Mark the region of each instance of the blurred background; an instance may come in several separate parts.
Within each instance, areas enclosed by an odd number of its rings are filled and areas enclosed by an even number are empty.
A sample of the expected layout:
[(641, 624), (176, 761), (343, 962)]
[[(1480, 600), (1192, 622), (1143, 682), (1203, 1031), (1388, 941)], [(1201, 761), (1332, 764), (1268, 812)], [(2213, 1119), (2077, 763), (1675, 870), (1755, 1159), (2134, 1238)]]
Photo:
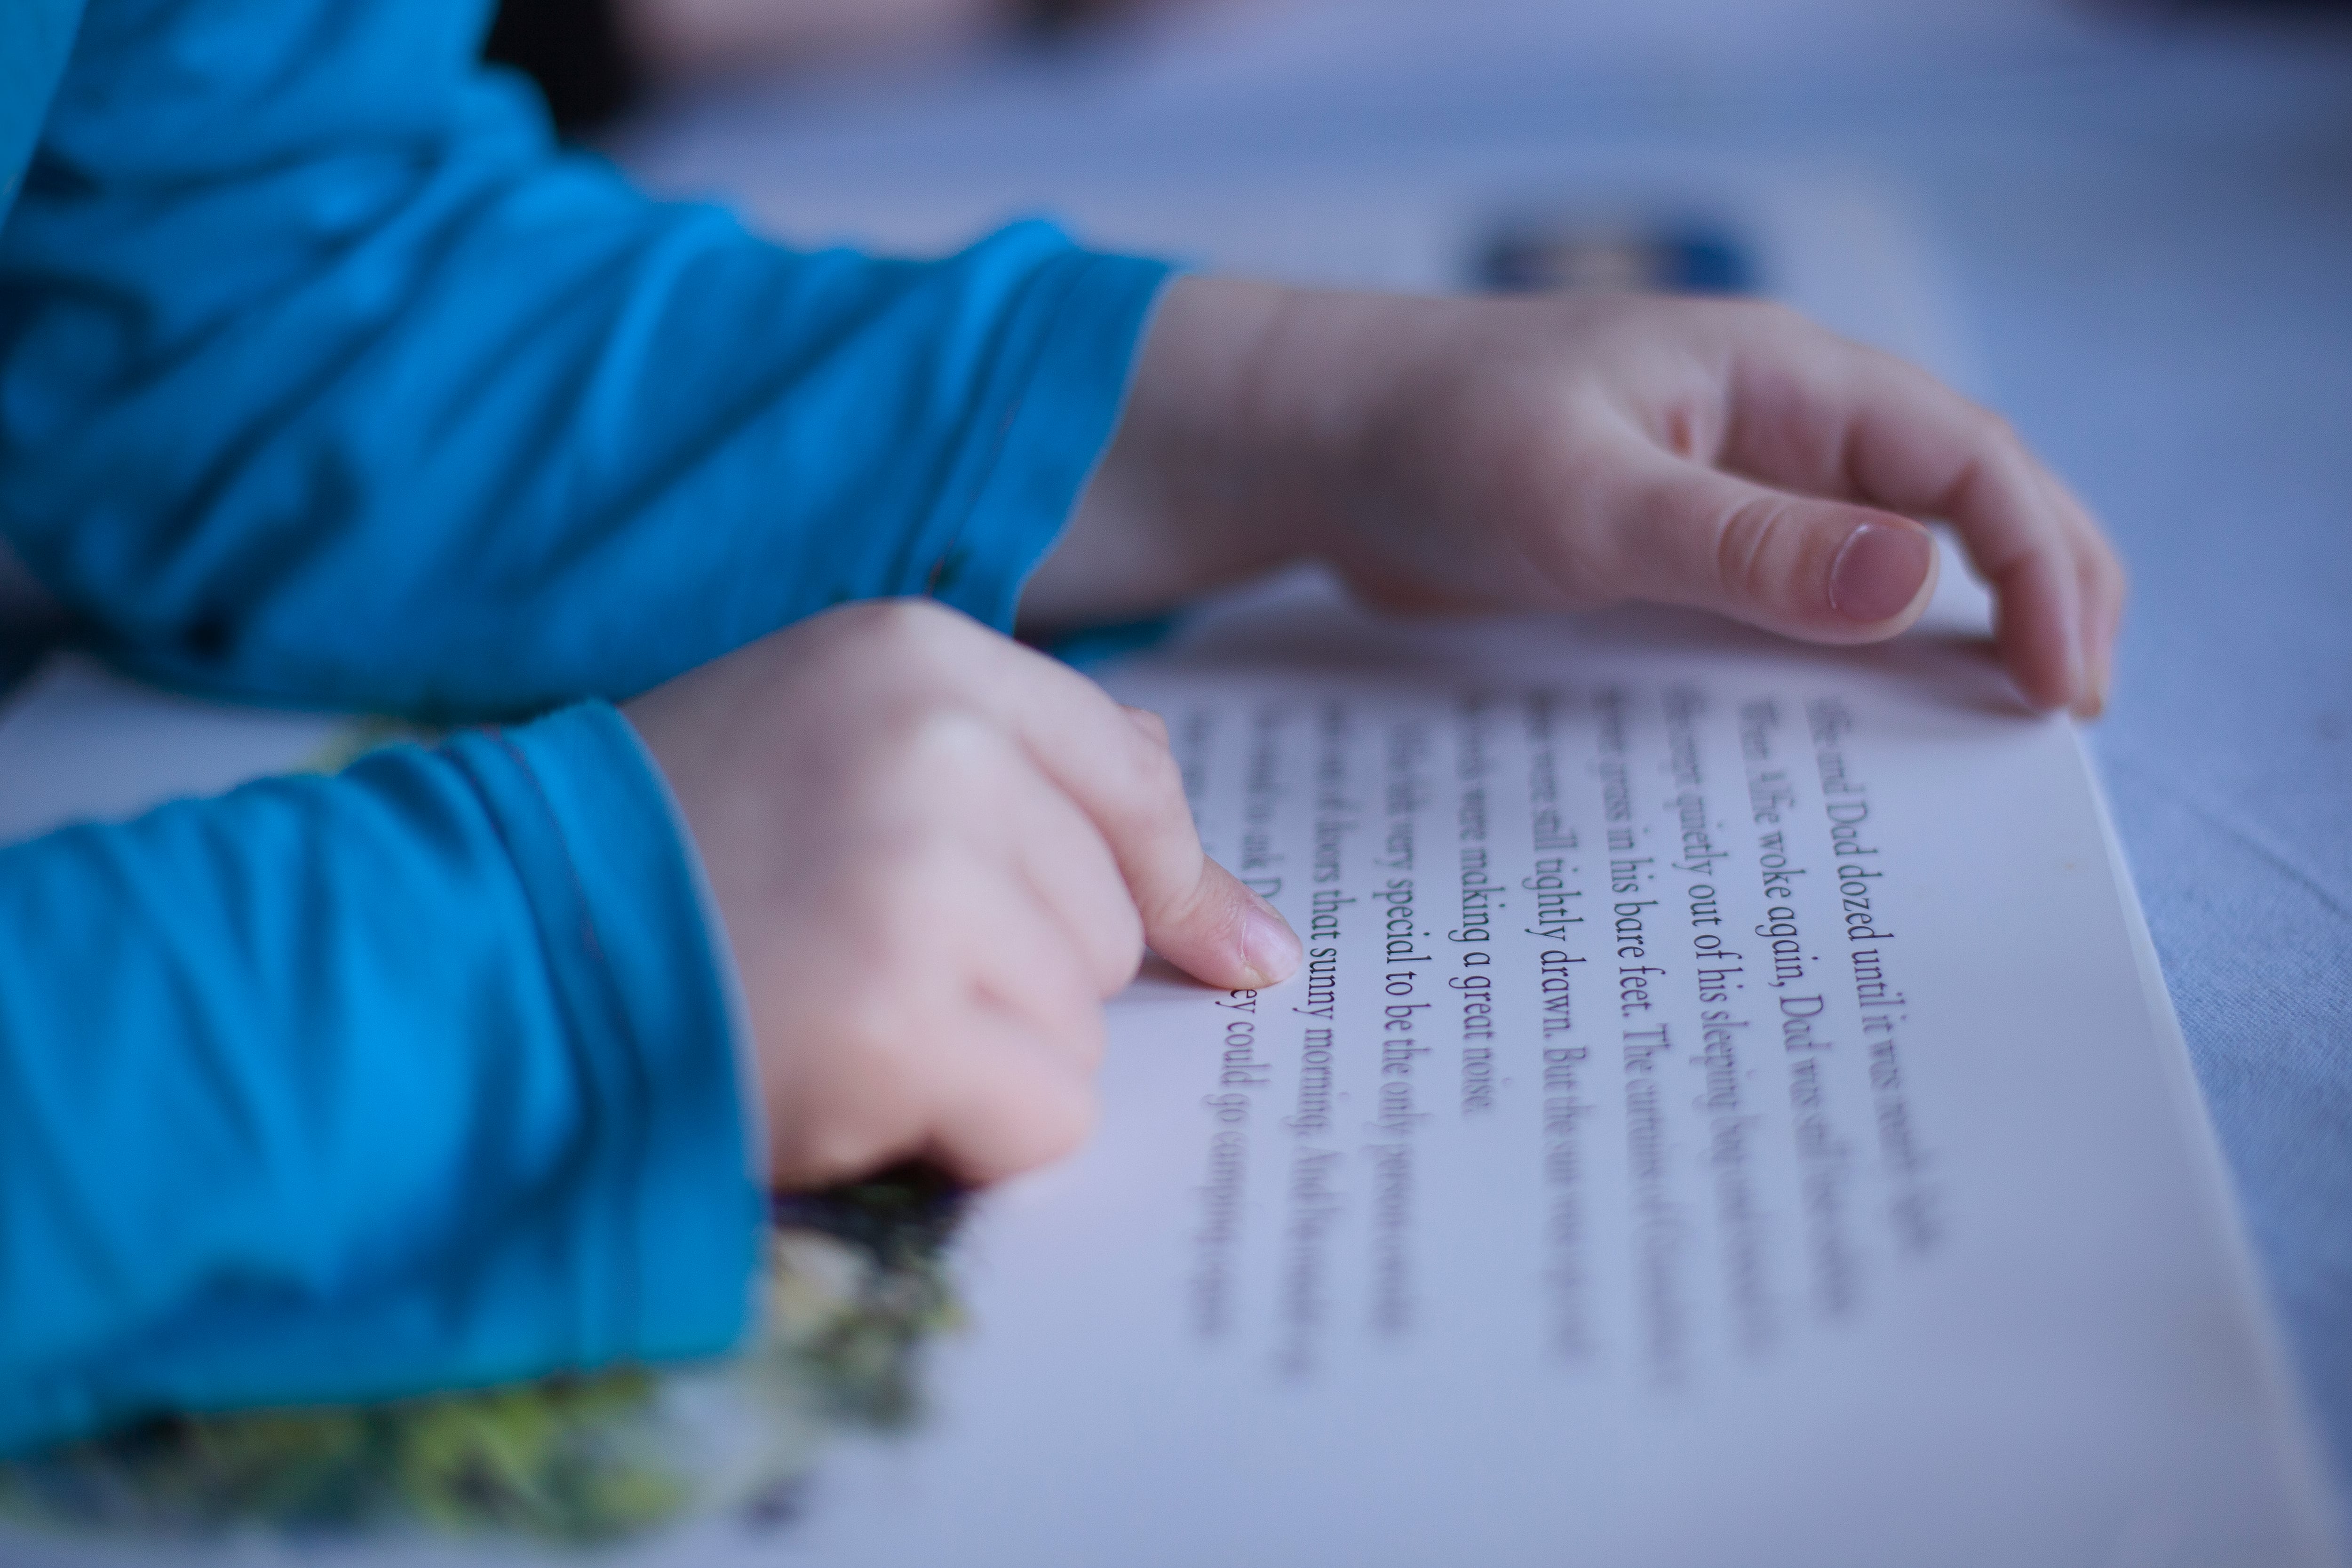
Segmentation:
[(2093, 739), (2189, 1039), (2311, 1400), (2340, 1458), (2352, 1454), (2352, 8), (2340, 5), (2058, 4), (2058, 0), (1216, 0), (1017, 6), (1003, 0), (518, 0), (501, 20), (493, 49), (541, 69), (572, 130), (662, 191), (723, 200), (781, 237), (940, 249), (1012, 216), (1052, 213), (1090, 239), (1296, 278), (1433, 289), (1599, 280), (1770, 292), (1930, 364), (2011, 416), (2110, 522), (2137, 583), (2111, 711)]

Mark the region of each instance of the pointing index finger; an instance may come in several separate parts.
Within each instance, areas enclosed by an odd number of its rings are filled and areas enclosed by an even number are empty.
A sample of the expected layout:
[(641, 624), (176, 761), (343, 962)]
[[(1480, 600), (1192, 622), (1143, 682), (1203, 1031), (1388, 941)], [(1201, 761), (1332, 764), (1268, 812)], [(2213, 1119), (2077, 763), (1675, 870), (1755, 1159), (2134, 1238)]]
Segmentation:
[(1239, 990), (1271, 985), (1288, 976), (1303, 956), (1299, 942), (1278, 912), (1205, 854), (1195, 828), (1178, 769), (1159, 721), (1139, 719), (1084, 676), (1014, 643), (991, 637), (991, 657), (972, 669), (974, 693), (1007, 724), (1041, 769), (1092, 821), (1117, 861), (1153, 950), (1202, 981)]

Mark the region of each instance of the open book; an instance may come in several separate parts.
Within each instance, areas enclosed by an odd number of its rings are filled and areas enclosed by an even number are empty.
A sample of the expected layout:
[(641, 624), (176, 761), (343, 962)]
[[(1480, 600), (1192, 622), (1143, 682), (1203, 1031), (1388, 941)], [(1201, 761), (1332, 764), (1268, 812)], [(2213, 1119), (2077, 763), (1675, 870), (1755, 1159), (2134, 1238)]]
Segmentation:
[(2138, 910), (2074, 727), (2021, 714), (1966, 622), (1979, 613), (1959, 574), (1925, 633), (1865, 652), (1809, 650), (1695, 618), (1655, 615), (1410, 629), (1306, 596), (1275, 595), (1110, 677), (1114, 692), (1168, 719), (1212, 849), (1286, 910), (1309, 949), (1299, 978), (1255, 996), (1147, 979), (1118, 1005), (1101, 1132), (1084, 1156), (989, 1200), (965, 1242), (971, 1333), (939, 1351), (927, 1432), (843, 1464), (807, 1521), (806, 1561), (1195, 1563), (2278, 1563), (2332, 1561), (2323, 1503)]
[[(771, 1323), (739, 1366), (129, 1441), (13, 1470), (10, 1560), (206, 1561), (236, 1552), (285, 1500), (328, 1427), (402, 1479), (341, 1473), (277, 1549), (335, 1561), (496, 1561), (536, 1542), (626, 1537), (617, 1561), (841, 1564), (2294, 1564), (2337, 1562), (2327, 1505), (2138, 911), (2076, 732), (2019, 710), (1978, 636), (1983, 604), (1958, 569), (1920, 631), (1875, 650), (1811, 650), (1697, 617), (1634, 611), (1568, 621), (1381, 623), (1299, 579), (1206, 613), (1167, 647), (1104, 671), (1115, 693), (1167, 718), (1210, 848), (1286, 911), (1307, 943), (1302, 973), (1265, 994), (1213, 993), (1159, 970), (1116, 1001), (1100, 1132), (1077, 1158), (971, 1203), (887, 1192), (781, 1215)], [(62, 779), (145, 705), (213, 741), (179, 749), (210, 769), (334, 743), (313, 720), (255, 720), (144, 696), (66, 664), (0, 713), (0, 775)], [(549, 1445), (543, 1475), (495, 1472), (520, 1430)], [(446, 1450), (435, 1492), (413, 1426)]]
[[(167, 1423), (0, 1469), (0, 1560), (29, 1563), (504, 1562), (587, 1541), (604, 1563), (1147, 1568), (1563, 1564), (2209, 1568), (2338, 1563), (2334, 1521), (2122, 859), (2074, 731), (2019, 710), (1982, 646), (1983, 599), (1948, 561), (1937, 606), (1915, 634), (1875, 650), (1811, 650), (1694, 616), (1632, 612), (1560, 621), (1387, 624), (1298, 579), (1211, 609), (1166, 647), (1100, 671), (1118, 696), (1166, 715), (1211, 848), (1289, 914), (1309, 947), (1298, 978), (1257, 996), (1207, 992), (1156, 971), (1115, 1003), (1101, 1131), (1076, 1160), (965, 1204), (911, 1181), (779, 1205), (761, 1329), (735, 1363), (341, 1411)], [(0, 700), (0, 840), (286, 768), (332, 765), (374, 737), (337, 719), (236, 711), (143, 690), (68, 658)], [(1709, 228), (1491, 219), (1420, 194), (1184, 216), (1154, 189), (1075, 204), (1087, 226), (1137, 244), (1223, 233), (1224, 260), (1313, 279), (1437, 288), (1481, 254), (1570, 268), (1715, 254)], [(1857, 186), (1754, 179), (1673, 210), (1731, 216), (1764, 285), (1852, 331), (1966, 377), (1896, 210)], [(800, 219), (916, 243), (979, 216), (898, 200), (907, 224), (794, 181)]]

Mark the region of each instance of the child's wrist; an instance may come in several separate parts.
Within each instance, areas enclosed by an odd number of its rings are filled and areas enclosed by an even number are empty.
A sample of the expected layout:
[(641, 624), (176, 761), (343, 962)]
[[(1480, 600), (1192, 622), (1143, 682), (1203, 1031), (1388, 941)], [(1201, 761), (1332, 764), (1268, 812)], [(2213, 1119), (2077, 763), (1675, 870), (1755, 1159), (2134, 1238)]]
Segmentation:
[(1180, 278), (1170, 284), (1140, 347), (1129, 397), (1114, 438), (1060, 541), (1032, 578), (1023, 599), (1024, 627), (1050, 629), (1159, 612), (1199, 593), (1253, 575), (1309, 552), (1298, 516), (1273, 501), (1281, 468), (1297, 461), (1262, 402), (1265, 340), (1286, 290), (1216, 279)]

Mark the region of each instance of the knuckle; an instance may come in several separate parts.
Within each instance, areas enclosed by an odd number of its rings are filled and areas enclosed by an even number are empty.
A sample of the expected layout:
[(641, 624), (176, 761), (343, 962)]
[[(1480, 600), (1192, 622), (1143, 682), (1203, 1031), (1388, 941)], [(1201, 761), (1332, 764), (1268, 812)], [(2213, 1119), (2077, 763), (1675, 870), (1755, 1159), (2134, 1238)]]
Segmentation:
[(1154, 745), (1138, 732), (1132, 744), (1122, 746), (1115, 786), (1105, 805), (1105, 827), (1120, 836), (1151, 833), (1171, 826), (1180, 816), (1190, 820), (1181, 770), (1169, 748)]
[(931, 637), (948, 636), (961, 628), (962, 617), (930, 598), (908, 595), (868, 601), (868, 605), (877, 625), (898, 636), (909, 637)]
[(1773, 544), (1784, 529), (1787, 513), (1785, 505), (1768, 496), (1745, 498), (1729, 509), (1716, 524), (1713, 566), (1721, 588), (1727, 594), (1743, 601), (1769, 597), (1778, 586), (1773, 575)]
[(2005, 462), (2023, 458), (2027, 450), (2026, 443), (2010, 418), (2000, 411), (1982, 405), (1971, 404), (1968, 416), (1971, 439), (1979, 449), (1996, 454)]
[(2127, 591), (2129, 584), (2129, 570), (2120, 556), (2102, 537), (2095, 533), (2079, 552), (2084, 563), (2084, 575), (2100, 590), (2120, 596)]
[(860, 643), (875, 645), (868, 656), (922, 665), (943, 664), (956, 668), (968, 655), (967, 644), (977, 627), (961, 615), (928, 598), (898, 597), (864, 601), (830, 613), (840, 617), (846, 633)]
[(888, 980), (900, 967), (885, 952), (882, 962), (870, 966), (870, 984), (848, 989), (839, 999), (824, 1032), (831, 1048), (845, 1059), (862, 1063), (866, 1070), (893, 1073), (898, 1058), (917, 1031), (911, 1027), (905, 993)]
[(992, 796), (994, 784), (1003, 777), (1012, 745), (992, 720), (960, 702), (936, 699), (912, 702), (892, 728), (889, 744), (894, 773), (934, 800), (946, 804), (972, 802)]
[(1748, 298), (1728, 300), (1721, 301), (1739, 317), (1768, 330), (1778, 331), (1811, 331), (1819, 330), (1811, 319), (1786, 302), (1771, 299)]
[(1182, 774), (1171, 750), (1165, 743), (1154, 744), (1147, 741), (1129, 750), (1136, 794), (1149, 801), (1155, 809), (1164, 810), (1183, 801), (1184, 794)]
[(1702, 298), (1673, 302), (1686, 306), (1712, 319), (1722, 339), (1732, 342), (1777, 343), (1793, 337), (1818, 334), (1823, 330), (1801, 312), (1778, 300), (1752, 298)]
[(1131, 720), (1161, 749), (1171, 745), (1171, 732), (1163, 716), (1149, 708), (1131, 706), (1126, 710)]

